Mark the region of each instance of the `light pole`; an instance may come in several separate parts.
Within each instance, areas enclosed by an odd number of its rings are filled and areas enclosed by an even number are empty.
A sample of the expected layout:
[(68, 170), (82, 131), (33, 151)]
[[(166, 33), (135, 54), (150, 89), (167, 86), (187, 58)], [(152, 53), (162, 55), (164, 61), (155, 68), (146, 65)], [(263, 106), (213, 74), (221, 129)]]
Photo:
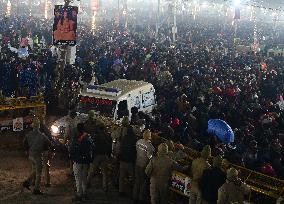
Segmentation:
[(44, 15), (46, 20), (48, 17), (48, 0), (45, 0), (44, 11)]
[(160, 22), (160, 0), (158, 0), (157, 14), (156, 29), (156, 38), (158, 38), (159, 34), (159, 28), (160, 24), (159, 26)]
[(174, 20), (173, 18), (174, 21), (174, 24), (172, 28), (173, 40), (175, 43), (176, 39), (177, 30), (176, 19), (176, 12), (177, 0), (174, 0), (173, 16)]
[(120, 0), (117, 1), (118, 5), (118, 25), (120, 25)]
[(128, 11), (127, 7), (128, 9), (127, 4), (127, 0), (123, 0), (123, 12), (125, 23), (125, 28), (127, 28), (128, 24)]
[(9, 16), (11, 15), (11, 4), (10, 0), (8, 0), (7, 5), (6, 11), (6, 15)]

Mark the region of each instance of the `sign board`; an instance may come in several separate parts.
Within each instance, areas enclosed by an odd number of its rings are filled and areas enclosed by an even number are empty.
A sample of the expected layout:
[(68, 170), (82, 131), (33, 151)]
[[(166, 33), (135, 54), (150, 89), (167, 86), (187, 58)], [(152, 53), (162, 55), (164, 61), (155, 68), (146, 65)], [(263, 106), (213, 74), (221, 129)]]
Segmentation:
[(172, 174), (170, 185), (170, 187), (176, 191), (180, 192), (179, 193), (189, 197), (190, 196), (191, 186), (191, 178), (179, 172), (175, 171)]
[(23, 118), (21, 117), (19, 118), (13, 119), (13, 131), (18, 132), (19, 131), (23, 131), (24, 127), (24, 125)]
[(97, 98), (85, 96), (83, 96), (80, 98), (80, 102), (85, 103), (92, 103), (100, 105), (112, 105), (113, 103), (113, 101), (112, 100)]
[[(0, 132), (3, 131), (10, 131), (14, 130), (14, 119), (10, 118), (12, 119), (8, 119), (0, 120)], [(27, 128), (31, 127), (32, 122), (32, 118), (34, 117), (27, 116), (29, 117), (24, 117), (23, 120), (23, 129), (27, 129)]]
[(74, 6), (69, 6), (65, 7), (62, 5), (55, 5), (54, 14), (53, 35), (53, 44), (56, 45), (65, 45), (74, 46), (76, 45), (76, 41), (77, 35), (76, 36), (77, 25), (77, 21), (78, 7)]

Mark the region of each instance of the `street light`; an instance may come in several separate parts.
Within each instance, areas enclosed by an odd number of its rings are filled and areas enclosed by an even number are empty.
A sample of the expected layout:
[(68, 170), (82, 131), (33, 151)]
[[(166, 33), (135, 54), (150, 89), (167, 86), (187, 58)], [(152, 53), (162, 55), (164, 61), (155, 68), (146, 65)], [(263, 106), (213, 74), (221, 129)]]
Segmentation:
[(173, 40), (175, 43), (176, 39), (177, 30), (176, 19), (176, 14), (177, 0), (174, 0), (174, 9), (173, 7), (174, 11), (173, 9), (174, 17), (174, 24), (172, 30), (173, 36)]
[(11, 4), (10, 0), (8, 0), (7, 5), (6, 15), (9, 16), (10, 16), (11, 12)]
[(48, 17), (48, 0), (45, 0), (45, 7), (44, 14), (46, 20)]
[(158, 8), (157, 14), (156, 29), (156, 38), (157, 38), (159, 34), (159, 30), (160, 18), (160, 0), (158, 0), (158, 6), (157, 10)]
[(241, 3), (241, 0), (234, 0), (233, 3), (234, 7), (239, 7)]

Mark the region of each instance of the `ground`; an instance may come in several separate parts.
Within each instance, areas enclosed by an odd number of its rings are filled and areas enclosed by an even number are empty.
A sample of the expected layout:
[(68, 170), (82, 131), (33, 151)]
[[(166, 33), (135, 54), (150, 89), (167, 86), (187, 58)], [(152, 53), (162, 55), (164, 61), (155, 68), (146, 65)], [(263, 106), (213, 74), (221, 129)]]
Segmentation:
[[(66, 204), (70, 203), (75, 193), (75, 183), (73, 179), (67, 176), (68, 170), (68, 161), (66, 161), (64, 154), (58, 153), (52, 161), (51, 168), (51, 180), (52, 186), (48, 188), (41, 187), (45, 195), (37, 196), (32, 195), (31, 191), (22, 188), (22, 183), (29, 174), (31, 166), (25, 154), (22, 150), (13, 148), (6, 149), (8, 148), (0, 150), (0, 200), (0, 204), (54, 204), (58, 203), (62, 204)], [(108, 204), (113, 203), (124, 204), (133, 203), (130, 199), (119, 197), (116, 189), (110, 185), (110, 190), (106, 193), (102, 190), (100, 183), (101, 183), (99, 176), (94, 178), (93, 186), (89, 190), (89, 201), (83, 203), (87, 203)]]

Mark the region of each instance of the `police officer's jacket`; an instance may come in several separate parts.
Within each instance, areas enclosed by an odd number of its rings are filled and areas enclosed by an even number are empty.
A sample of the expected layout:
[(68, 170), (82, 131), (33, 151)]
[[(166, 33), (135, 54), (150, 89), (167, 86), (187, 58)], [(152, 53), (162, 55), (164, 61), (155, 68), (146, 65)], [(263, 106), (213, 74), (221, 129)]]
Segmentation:
[(29, 150), (29, 156), (34, 157), (41, 157), (43, 152), (47, 149), (48, 149), (51, 144), (50, 143), (50, 142), (44, 134), (43, 134), (38, 130), (35, 130), (28, 132), (24, 140), (24, 144), (26, 149)]
[(136, 162), (136, 166), (138, 166), (144, 168), (146, 167), (149, 161), (150, 160), (154, 153), (154, 148), (150, 141), (149, 140), (141, 139), (137, 141), (136, 146), (137, 155)]

